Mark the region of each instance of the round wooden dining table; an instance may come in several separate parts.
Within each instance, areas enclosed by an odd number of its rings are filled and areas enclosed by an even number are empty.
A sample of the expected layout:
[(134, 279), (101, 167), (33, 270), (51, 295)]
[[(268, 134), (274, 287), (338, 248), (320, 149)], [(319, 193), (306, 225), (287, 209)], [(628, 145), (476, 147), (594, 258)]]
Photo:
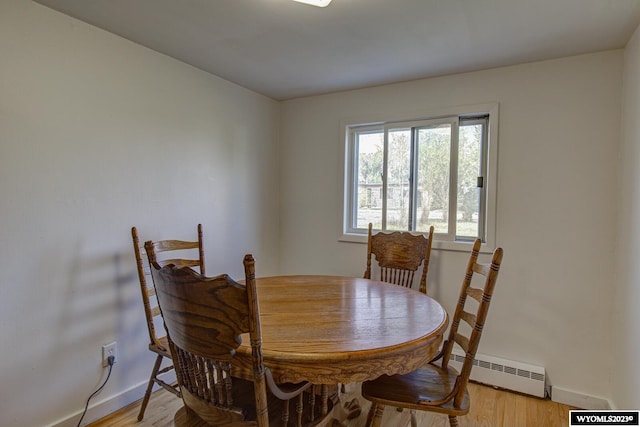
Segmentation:
[[(439, 350), (448, 321), (448, 314), (437, 301), (418, 291), (379, 281), (349, 277), (313, 275), (297, 275), (256, 278), (262, 333), (262, 348), (264, 360), (278, 383), (307, 381), (316, 384), (348, 383), (375, 379), (383, 374), (403, 374), (416, 369), (433, 358)], [(234, 367), (249, 375), (252, 371), (249, 335), (244, 334), (233, 363)]]

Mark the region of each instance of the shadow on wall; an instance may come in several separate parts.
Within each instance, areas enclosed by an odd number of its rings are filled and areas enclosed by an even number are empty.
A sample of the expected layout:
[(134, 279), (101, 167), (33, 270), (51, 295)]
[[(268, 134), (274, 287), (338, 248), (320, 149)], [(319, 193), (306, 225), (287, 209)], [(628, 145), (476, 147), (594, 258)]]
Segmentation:
[(98, 400), (106, 398), (147, 381), (153, 360), (147, 349), (148, 339), (133, 250), (125, 250), (111, 254), (86, 256), (87, 250), (79, 243), (66, 272), (59, 271), (61, 277), (66, 277), (66, 289), (62, 291), (57, 309), (58, 327), (53, 329), (48, 339), (48, 350), (42, 353), (43, 359), (37, 364), (50, 367), (42, 372), (42, 384), (51, 389), (41, 392), (52, 400), (51, 405), (63, 411), (59, 416), (64, 417), (81, 412), (89, 395), (100, 387), (106, 378), (108, 370), (102, 366), (102, 346), (117, 341), (117, 360), (110, 377)]

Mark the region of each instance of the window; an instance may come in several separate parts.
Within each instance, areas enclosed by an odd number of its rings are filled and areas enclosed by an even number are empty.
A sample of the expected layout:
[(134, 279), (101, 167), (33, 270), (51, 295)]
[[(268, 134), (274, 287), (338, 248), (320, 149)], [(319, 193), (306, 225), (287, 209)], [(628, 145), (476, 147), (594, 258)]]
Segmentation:
[(468, 109), (456, 114), (435, 116), (414, 120), (402, 120), (349, 124), (345, 125), (346, 148), (345, 153), (345, 201), (343, 213), (343, 240), (359, 240), (358, 236), (365, 236), (369, 222), (378, 230), (404, 230), (426, 233), (432, 224), (435, 229), (435, 242), (443, 242), (433, 247), (453, 248), (452, 244), (470, 242), (479, 237), (486, 243), (493, 246), (495, 207), (495, 169), (497, 106), (492, 104), (489, 108)]

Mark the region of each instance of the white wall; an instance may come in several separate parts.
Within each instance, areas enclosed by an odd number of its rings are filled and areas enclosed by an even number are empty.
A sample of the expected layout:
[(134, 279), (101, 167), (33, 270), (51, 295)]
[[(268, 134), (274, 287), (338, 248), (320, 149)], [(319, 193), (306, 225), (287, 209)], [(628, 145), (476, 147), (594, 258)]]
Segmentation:
[(144, 238), (194, 237), (197, 222), (204, 224), (208, 272), (227, 272), (240, 278), (244, 253), (254, 252), (260, 274), (275, 274), (278, 268), (278, 162), (280, 105), (274, 101), (26, 0), (1, 0), (0, 7), (0, 341), (2, 345), (0, 408), (0, 426), (46, 426), (75, 415), (67, 424), (75, 426), (88, 396), (103, 381), (106, 370), (101, 367), (101, 345), (117, 340), (119, 357), (108, 385), (91, 403), (98, 403), (147, 382), (154, 358), (146, 348), (148, 340), (136, 276), (129, 227), (137, 225)]
[(640, 368), (637, 363), (640, 358), (640, 262), (638, 262), (638, 249), (640, 245), (640, 123), (638, 119), (640, 115), (640, 26), (625, 48), (624, 63), (622, 134), (619, 167), (619, 204), (618, 239), (616, 255), (617, 259), (617, 285), (615, 289), (614, 308), (614, 336), (611, 351), (616, 354), (613, 375), (613, 399), (619, 409), (640, 409)]
[[(611, 391), (611, 293), (613, 288), (617, 153), (620, 135), (622, 50), (548, 61), (288, 101), (283, 103), (281, 210), (281, 264), (285, 272), (360, 275), (364, 271), (366, 245), (338, 241), (340, 218), (340, 151), (343, 147), (339, 123), (352, 117), (398, 115), (398, 111), (419, 112), (437, 108), (497, 101), (500, 105), (497, 229), (497, 243), (505, 249), (503, 268), (479, 352), (544, 366), (553, 385), (590, 396), (609, 398)], [(432, 293), (450, 309), (454, 307), (467, 254), (438, 251), (433, 255), (429, 278)]]

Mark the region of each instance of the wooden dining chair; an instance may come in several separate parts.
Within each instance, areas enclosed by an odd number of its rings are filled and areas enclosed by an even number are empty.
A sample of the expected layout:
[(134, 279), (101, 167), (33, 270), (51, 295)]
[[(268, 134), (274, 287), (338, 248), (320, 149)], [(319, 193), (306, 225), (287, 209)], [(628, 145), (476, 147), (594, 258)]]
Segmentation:
[[(457, 416), (468, 414), (470, 403), (467, 385), (488, 312), (491, 300), (503, 257), (503, 250), (499, 248), (495, 249), (490, 263), (477, 263), (481, 242), (479, 238), (474, 243), (464, 276), (457, 305), (448, 336), (439, 355), (434, 360), (417, 370), (404, 375), (382, 376), (375, 380), (364, 382), (362, 386), (362, 396), (372, 402), (367, 421), (367, 427), (379, 427), (385, 406), (411, 409), (411, 426), (416, 427), (417, 423), (415, 414), (415, 410), (430, 411), (448, 415), (451, 427), (458, 427)], [(465, 356), (460, 372), (448, 366), (455, 343), (463, 349)], [(474, 274), (484, 278), (482, 287), (474, 287)], [(461, 320), (465, 322), (464, 331), (460, 329)], [(468, 305), (475, 306), (476, 310), (469, 310)], [(467, 304), (471, 298), (477, 302)]]
[[(293, 424), (299, 427), (311, 426), (309, 411), (305, 411), (304, 392), (311, 389), (312, 384), (306, 382), (298, 384), (276, 384), (270, 370), (263, 364), (260, 316), (255, 277), (255, 262), (251, 254), (244, 257), (245, 285), (238, 283), (225, 274), (208, 278), (187, 267), (168, 265), (161, 267), (154, 261), (153, 243), (147, 241), (145, 245), (169, 342), (184, 405), (175, 415), (174, 422), (176, 426), (265, 427), (272, 426), (284, 427)], [(241, 334), (249, 333), (252, 356), (253, 373), (249, 378), (240, 378), (231, 375), (233, 361), (237, 349), (241, 343)], [(289, 417), (289, 402), (295, 398), (296, 417)]]
[[(151, 279), (147, 256), (141, 255), (146, 251), (140, 242), (136, 227), (132, 227), (131, 231), (139, 281), (150, 342), (148, 346), (149, 350), (156, 354), (156, 359), (141, 405), (138, 417), (139, 422), (143, 418), (154, 384), (158, 385), (180, 397), (180, 390), (177, 383), (170, 384), (164, 380), (164, 375), (172, 371), (174, 366), (170, 365), (160, 369), (164, 359), (171, 361), (171, 357), (167, 340), (162, 325), (162, 320), (155, 296), (155, 290)], [(154, 242), (154, 250), (167, 256), (158, 264), (163, 265), (169, 263), (197, 267), (201, 273), (205, 274), (205, 262), (204, 257), (202, 224), (197, 225), (197, 240), (192, 241), (174, 240), (165, 240)]]
[[(422, 272), (419, 282), (419, 291), (427, 294), (427, 277), (434, 230), (434, 226), (430, 227), (428, 235), (397, 231), (389, 233), (384, 232), (372, 233), (372, 224), (369, 222), (368, 237), (367, 266), (363, 278), (376, 279), (406, 287), (413, 287), (415, 274), (422, 264)], [(372, 260), (374, 256), (376, 261), (372, 270)]]

